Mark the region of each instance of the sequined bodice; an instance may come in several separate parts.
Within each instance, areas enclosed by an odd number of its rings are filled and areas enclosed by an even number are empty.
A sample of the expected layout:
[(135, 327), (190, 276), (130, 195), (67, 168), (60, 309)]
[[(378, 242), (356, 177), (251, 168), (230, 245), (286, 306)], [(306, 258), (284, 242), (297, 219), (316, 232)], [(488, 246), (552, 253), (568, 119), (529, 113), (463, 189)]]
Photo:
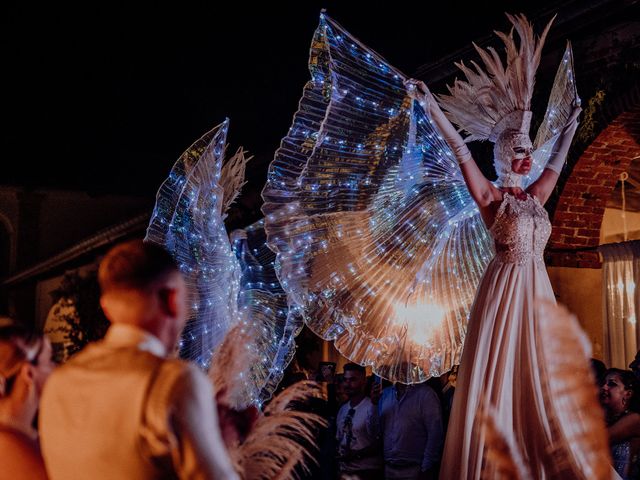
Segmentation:
[(640, 459), (638, 455), (632, 455), (631, 441), (625, 441), (612, 446), (612, 456), (614, 468), (623, 480), (628, 480), (640, 478)]
[(505, 263), (515, 263), (520, 264), (532, 259), (538, 261), (542, 261), (543, 252), (551, 232), (551, 224), (546, 211), (535, 197), (528, 194), (526, 200), (520, 200), (509, 194), (505, 193), (490, 231), (496, 245), (496, 258)]

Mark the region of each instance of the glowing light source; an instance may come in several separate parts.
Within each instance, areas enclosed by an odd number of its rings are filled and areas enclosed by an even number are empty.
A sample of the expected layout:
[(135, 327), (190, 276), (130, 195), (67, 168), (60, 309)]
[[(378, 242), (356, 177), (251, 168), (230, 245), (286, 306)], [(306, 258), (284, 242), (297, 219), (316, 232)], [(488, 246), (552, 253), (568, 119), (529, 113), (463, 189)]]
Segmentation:
[(406, 337), (418, 345), (425, 345), (434, 338), (435, 331), (442, 331), (446, 312), (442, 307), (436, 304), (416, 304), (408, 305), (401, 303), (396, 303), (393, 305), (394, 315), (394, 324), (401, 330), (406, 330)]

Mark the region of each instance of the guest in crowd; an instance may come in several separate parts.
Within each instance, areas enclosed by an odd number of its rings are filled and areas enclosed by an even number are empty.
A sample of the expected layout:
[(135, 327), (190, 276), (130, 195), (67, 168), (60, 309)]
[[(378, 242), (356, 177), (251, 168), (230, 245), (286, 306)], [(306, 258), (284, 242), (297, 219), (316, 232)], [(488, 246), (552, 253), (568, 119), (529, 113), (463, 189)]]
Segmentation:
[(379, 396), (378, 408), (383, 446), (383, 453), (385, 469), (385, 479), (393, 480), (434, 479), (438, 478), (438, 469), (441, 458), (444, 439), (442, 412), (440, 401), (434, 390), (425, 383), (413, 385), (396, 384), (385, 388), (380, 396), (379, 388), (372, 389), (372, 399), (375, 403)]
[(49, 341), (42, 336), (34, 334), (8, 318), (2, 317), (0, 321), (0, 455), (2, 467), (0, 471), (0, 480), (8, 480), (47, 479), (38, 444), (37, 433), (33, 426), (43, 385), (53, 369), (52, 350)]
[(334, 382), (335, 386), (335, 390), (336, 402), (339, 408), (348, 400), (348, 396), (345, 391), (344, 378), (344, 374), (336, 374)]
[(383, 478), (383, 466), (377, 408), (366, 395), (366, 385), (367, 381), (365, 368), (353, 363), (349, 363), (344, 366), (343, 387), (348, 399), (339, 410), (337, 418), (337, 434), (339, 469), (342, 478), (374, 480)]
[(326, 382), (329, 384), (334, 384), (334, 378), (336, 367), (336, 362), (330, 362), (322, 361), (319, 365), (318, 372), (317, 372), (315, 380), (319, 382)]
[(640, 383), (632, 372), (613, 368), (608, 370), (601, 391), (601, 401), (606, 413), (606, 417), (614, 467), (617, 473), (625, 480), (640, 479)]
[(111, 324), (104, 340), (88, 346), (53, 374), (43, 393), (40, 421), (43, 454), (49, 475), (53, 480), (133, 478), (137, 479), (176, 478), (238, 479), (230, 462), (220, 434), (212, 388), (209, 379), (196, 366), (167, 356), (173, 351), (186, 319), (187, 287), (171, 256), (159, 246), (135, 240), (116, 246), (106, 256), (99, 267), (100, 303)]

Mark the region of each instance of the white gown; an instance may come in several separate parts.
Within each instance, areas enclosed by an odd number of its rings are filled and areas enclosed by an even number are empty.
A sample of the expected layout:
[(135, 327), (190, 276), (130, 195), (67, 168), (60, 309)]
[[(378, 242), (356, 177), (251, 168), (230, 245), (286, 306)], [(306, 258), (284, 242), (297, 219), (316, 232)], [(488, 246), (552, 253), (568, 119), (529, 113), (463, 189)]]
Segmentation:
[[(531, 469), (534, 478), (549, 478), (544, 469), (547, 458), (545, 451), (550, 439), (550, 427), (546, 417), (540, 379), (534, 332), (534, 301), (541, 298), (556, 302), (543, 259), (543, 251), (552, 230), (548, 215), (537, 199), (529, 195), (523, 201), (505, 193), (490, 232), (496, 244), (496, 255), (489, 264), (480, 283), (471, 312), (448, 429), (440, 478), (448, 480), (481, 478), (485, 442), (476, 415), (482, 402), (494, 408), (496, 422), (502, 429), (512, 431), (514, 438)], [(484, 478), (495, 478), (485, 467)]]

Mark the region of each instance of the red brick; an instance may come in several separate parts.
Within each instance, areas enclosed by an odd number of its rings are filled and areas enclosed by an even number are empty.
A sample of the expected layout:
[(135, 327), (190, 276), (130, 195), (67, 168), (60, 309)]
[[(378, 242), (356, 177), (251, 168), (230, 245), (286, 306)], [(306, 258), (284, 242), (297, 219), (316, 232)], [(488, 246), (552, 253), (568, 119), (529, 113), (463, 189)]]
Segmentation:
[(608, 148), (610, 153), (616, 154), (620, 156), (624, 155), (624, 154), (628, 153), (629, 149), (629, 147), (617, 144), (610, 144)]
[(627, 137), (623, 139), (622, 140), (621, 144), (627, 146), (632, 147), (636, 149), (640, 149), (640, 145), (631, 137)]
[(587, 222), (585, 222), (584, 228), (595, 229), (599, 231), (601, 230), (602, 224), (602, 215), (598, 218)]
[(607, 196), (611, 194), (613, 190), (614, 189), (609, 187), (603, 186), (590, 186), (587, 191), (590, 193), (598, 195), (605, 195)]
[(574, 236), (576, 232), (576, 228), (572, 228), (561, 226), (560, 226), (555, 229), (555, 233), (558, 235), (561, 235), (570, 237)]
[(572, 220), (569, 220), (562, 222), (561, 226), (563, 227), (570, 228), (582, 228), (584, 225), (584, 223), (579, 221)]
[(576, 204), (572, 205), (569, 206), (569, 210), (570, 212), (581, 213), (593, 213), (594, 211), (593, 207), (584, 205), (580, 205), (580, 203), (584, 203), (584, 201), (581, 202), (577, 201)]
[(600, 257), (599, 253), (598, 252), (594, 250), (595, 251), (579, 251), (578, 250), (577, 255), (580, 260), (592, 260), (599, 261)]
[(574, 171), (572, 174), (573, 177), (582, 179), (586, 178), (591, 179), (593, 178), (595, 174), (591, 171), (585, 170)]
[(582, 187), (580, 187), (577, 183), (571, 182), (572, 183), (567, 183), (564, 188), (562, 194), (564, 195), (568, 193), (574, 193), (582, 191)]
[(576, 214), (570, 213), (569, 212), (561, 211), (556, 210), (556, 211), (553, 218), (553, 222), (556, 223), (561, 222), (567, 220), (573, 220), (578, 217), (577, 216)]
[(574, 236), (574, 237), (570, 239), (570, 243), (575, 246), (588, 246), (590, 243), (590, 239), (586, 237), (580, 237)]
[(583, 237), (590, 237), (588, 238), (598, 237), (599, 239), (600, 234), (600, 230), (598, 229), (584, 228), (579, 228), (577, 232), (577, 235)]

